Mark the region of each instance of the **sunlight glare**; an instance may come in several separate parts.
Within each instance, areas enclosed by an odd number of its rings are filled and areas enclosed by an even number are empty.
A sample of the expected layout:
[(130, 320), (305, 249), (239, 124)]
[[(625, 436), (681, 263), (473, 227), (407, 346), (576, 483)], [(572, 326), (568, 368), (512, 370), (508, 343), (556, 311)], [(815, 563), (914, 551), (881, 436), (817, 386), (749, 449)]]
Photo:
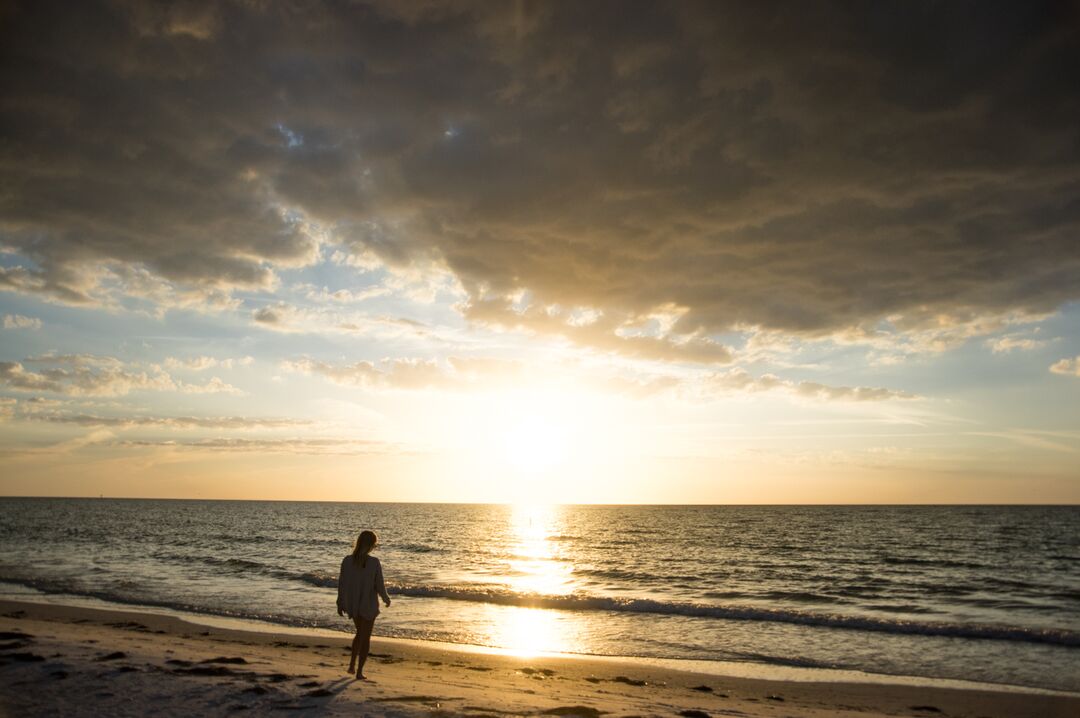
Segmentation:
[(558, 507), (530, 504), (519, 504), (511, 508), (511, 526), (513, 533), (510, 543), (507, 575), (509, 584), (516, 592), (546, 595), (559, 595), (569, 593), (569, 582), (572, 569), (570, 563), (560, 559), (555, 542), (548, 538), (554, 533)]

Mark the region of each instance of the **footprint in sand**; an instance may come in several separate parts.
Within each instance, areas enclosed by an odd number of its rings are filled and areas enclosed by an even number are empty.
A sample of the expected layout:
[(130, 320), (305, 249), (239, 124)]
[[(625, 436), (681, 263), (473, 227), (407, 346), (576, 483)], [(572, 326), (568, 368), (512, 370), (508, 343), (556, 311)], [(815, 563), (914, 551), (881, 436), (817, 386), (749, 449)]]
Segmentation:
[(116, 651), (96, 658), (93, 660), (101, 662), (116, 660), (126, 658), (127, 654), (121, 651)]
[(555, 675), (555, 671), (548, 669), (540, 669), (529, 667), (519, 669), (519, 672), (532, 677), (541, 679), (545, 677), (551, 677)]
[(644, 680), (631, 679), (631, 678), (624, 676), (617, 676), (611, 680), (614, 682), (622, 683), (633, 686), (647, 686), (648, 682)]
[(248, 664), (247, 660), (241, 657), (218, 657), (216, 658), (208, 659), (198, 662), (201, 664), (220, 664), (241, 665)]
[(583, 718), (597, 718), (604, 713), (595, 708), (584, 706), (561, 706), (541, 711), (541, 715), (572, 716)]

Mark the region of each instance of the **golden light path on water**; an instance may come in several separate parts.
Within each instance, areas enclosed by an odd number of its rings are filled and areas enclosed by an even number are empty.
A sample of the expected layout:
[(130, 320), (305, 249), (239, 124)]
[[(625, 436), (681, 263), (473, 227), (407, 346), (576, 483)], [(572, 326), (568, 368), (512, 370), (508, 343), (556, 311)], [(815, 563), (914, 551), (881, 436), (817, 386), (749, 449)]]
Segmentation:
[[(558, 542), (552, 540), (558, 517), (558, 507), (535, 504), (520, 504), (510, 507), (509, 536), (506, 583), (517, 594), (566, 595), (571, 592), (572, 564), (560, 559)], [(575, 622), (562, 612), (542, 608), (488, 606), (491, 615), (492, 643), (515, 655), (526, 657), (541, 653), (573, 651), (579, 644)]]

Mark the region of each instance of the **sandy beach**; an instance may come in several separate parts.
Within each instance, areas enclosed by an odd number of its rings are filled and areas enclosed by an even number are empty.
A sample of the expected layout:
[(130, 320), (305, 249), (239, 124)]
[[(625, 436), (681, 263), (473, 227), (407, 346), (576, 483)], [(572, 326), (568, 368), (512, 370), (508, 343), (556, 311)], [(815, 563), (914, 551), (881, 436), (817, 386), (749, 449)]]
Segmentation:
[(375, 639), (366, 682), (347, 676), (348, 638), (227, 629), (201, 625), (171, 616), (2, 600), (0, 612), (0, 716), (170, 716), (258, 714), (286, 711), (308, 715), (412, 716), (417, 715), (502, 716), (506, 715), (721, 716), (1072, 716), (1080, 714), (1080, 696), (997, 689), (859, 683), (764, 680), (706, 674), (609, 659), (566, 657), (523, 657), (464, 650), (438, 644)]

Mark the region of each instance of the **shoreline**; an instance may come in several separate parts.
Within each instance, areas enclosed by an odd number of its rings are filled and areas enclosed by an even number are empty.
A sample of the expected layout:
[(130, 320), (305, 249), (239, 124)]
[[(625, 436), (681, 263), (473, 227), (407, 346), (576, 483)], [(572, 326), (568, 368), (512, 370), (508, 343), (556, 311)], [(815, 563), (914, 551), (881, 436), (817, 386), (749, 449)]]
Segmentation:
[[(539, 651), (529, 653), (526, 657), (589, 660), (660, 668), (711, 676), (806, 683), (841, 683), (932, 687), (962, 690), (980, 690), (1037, 695), (1080, 696), (1080, 692), (1023, 685), (926, 676), (880, 673), (850, 669), (798, 666), (764, 662), (719, 660)], [(153, 605), (117, 602), (90, 596), (38, 593), (14, 597), (0, 595), (0, 606), (6, 601), (177, 618), (190, 623), (211, 628), (302, 637), (339, 638), (352, 635), (348, 630), (303, 626)], [(393, 644), (431, 648), (453, 652), (523, 657), (520, 652), (499, 647), (426, 639), (375, 635), (372, 639)], [(1, 585), (23, 586), (0, 581)]]
[(345, 714), (361, 708), (366, 715), (430, 715), (433, 709), (444, 715), (604, 715), (742, 715), (746, 716), (905, 715), (1060, 716), (1080, 714), (1080, 695), (979, 684), (951, 686), (886, 682), (818, 681), (724, 675), (612, 657), (565, 655), (518, 656), (474, 647), (406, 639), (374, 638), (368, 670), (372, 681), (355, 681), (345, 674), (349, 635), (326, 630), (319, 635), (284, 629), (260, 631), (245, 627), (214, 626), (163, 613), (82, 607), (55, 603), (0, 600), (0, 630), (5, 637), (0, 656), (0, 715), (98, 714), (222, 715), (236, 711), (300, 710), (325, 715)]
[[(724, 677), (811, 683), (850, 683), (880, 685), (900, 685), (1062, 696), (1080, 696), (1080, 692), (1026, 685), (926, 676), (867, 672), (855, 669), (800, 666), (758, 661), (730, 661), (703, 659), (540, 651), (529, 653), (528, 657), (592, 660), (661, 668)], [(76, 594), (53, 594), (31, 589), (37, 593), (22, 595), (0, 595), (0, 605), (6, 601), (177, 618), (195, 625), (228, 630), (324, 638), (338, 638), (352, 635), (348, 630), (305, 626), (148, 604), (126, 603)], [(453, 652), (521, 656), (521, 652), (499, 647), (430, 639), (374, 635), (375, 639), (386, 642), (435, 648)], [(0, 585), (26, 587), (20, 584), (0, 581)]]

